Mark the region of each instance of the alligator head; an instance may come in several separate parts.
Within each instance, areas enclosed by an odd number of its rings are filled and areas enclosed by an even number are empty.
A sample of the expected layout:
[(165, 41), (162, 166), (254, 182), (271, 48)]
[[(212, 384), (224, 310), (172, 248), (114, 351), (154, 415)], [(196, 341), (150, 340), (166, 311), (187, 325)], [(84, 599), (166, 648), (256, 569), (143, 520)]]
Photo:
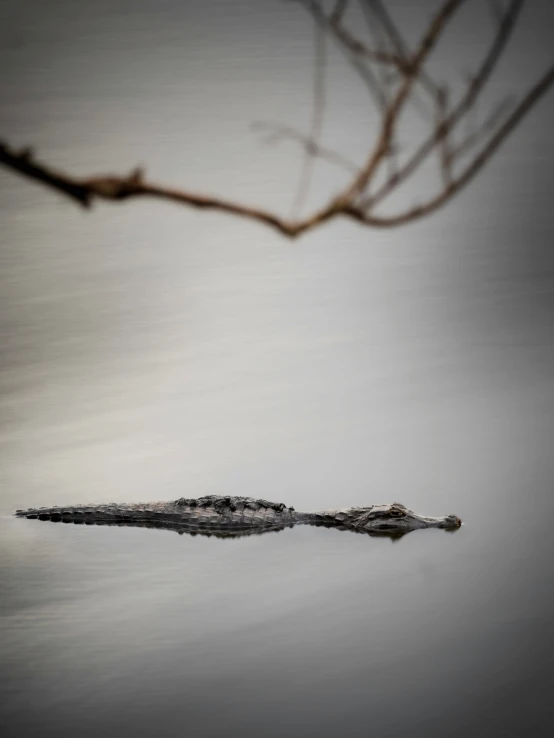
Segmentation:
[(451, 530), (459, 528), (463, 522), (456, 516), (450, 515), (443, 517), (430, 517), (418, 515), (401, 504), (396, 502), (391, 504), (375, 505), (363, 508), (352, 508), (336, 511), (333, 517), (338, 524), (343, 527), (373, 534), (400, 535), (416, 529), (433, 527)]

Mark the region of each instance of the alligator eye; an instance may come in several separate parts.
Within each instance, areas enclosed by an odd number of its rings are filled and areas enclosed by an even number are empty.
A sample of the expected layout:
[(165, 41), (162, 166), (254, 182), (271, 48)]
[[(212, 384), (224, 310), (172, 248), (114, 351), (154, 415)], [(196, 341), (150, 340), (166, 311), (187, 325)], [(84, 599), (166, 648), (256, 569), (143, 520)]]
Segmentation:
[(391, 508), (390, 513), (391, 517), (402, 517), (406, 514), (403, 511), (397, 508)]

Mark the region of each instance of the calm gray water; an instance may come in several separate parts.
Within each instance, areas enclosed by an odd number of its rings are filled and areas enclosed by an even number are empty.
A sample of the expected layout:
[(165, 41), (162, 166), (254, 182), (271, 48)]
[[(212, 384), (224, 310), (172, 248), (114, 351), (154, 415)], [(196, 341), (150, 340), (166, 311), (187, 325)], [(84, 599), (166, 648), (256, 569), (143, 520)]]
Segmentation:
[[(381, 233), (338, 222), (292, 244), (258, 225), (149, 202), (80, 212), (53, 194), (0, 171), (0, 479), (1, 719), (2, 736), (53, 736), (339, 736), (546, 736), (552, 719), (552, 554), (554, 401), (553, 106), (551, 98), (533, 113), (479, 180), (438, 216), (403, 229)], [(0, 5), (0, 130), (13, 144), (34, 144), (43, 158), (77, 172), (125, 171), (142, 162), (156, 179), (282, 209), (290, 207), (299, 170), (298, 152), (292, 143), (264, 147), (249, 124), (265, 119), (309, 128), (312, 26), (298, 8), (278, 2), (25, 2)], [(460, 515), (465, 525), (457, 532), (417, 531), (397, 542), (308, 527), (236, 540), (218, 540), (153, 530), (53, 525), (10, 517), (15, 508), (39, 505), (165, 499), (212, 493), (259, 495), (305, 509), (399, 500), (420, 513)], [(329, 57), (332, 88), (325, 131), (326, 139), (354, 159), (367, 149), (367, 102), (341, 58)], [(546, 64), (552, 13), (538, 4), (523, 23), (513, 74), (501, 75), (498, 90), (511, 89)], [(310, 204), (334, 191), (341, 177), (324, 164), (317, 172)], [(453, 49), (473, 49), (482, 26), (464, 16)]]

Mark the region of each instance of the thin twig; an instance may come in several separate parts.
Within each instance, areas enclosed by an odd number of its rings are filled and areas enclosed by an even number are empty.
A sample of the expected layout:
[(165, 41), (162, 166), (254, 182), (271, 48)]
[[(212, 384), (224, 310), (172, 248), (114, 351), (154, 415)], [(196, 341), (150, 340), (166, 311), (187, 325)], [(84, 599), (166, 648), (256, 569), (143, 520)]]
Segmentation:
[[(322, 134), (325, 104), (325, 77), (326, 57), (325, 34), (320, 25), (314, 24), (315, 37), (314, 42), (315, 47), (314, 64), (314, 86), (310, 138), (317, 147)], [(314, 167), (315, 158), (306, 147), (301, 174), (299, 180), (296, 194), (293, 203), (291, 214), (291, 218), (298, 218), (307, 198)]]
[(348, 171), (355, 174), (360, 170), (357, 165), (345, 156), (333, 150), (323, 146), (318, 142), (314, 141), (312, 137), (304, 135), (295, 129), (289, 126), (260, 121), (252, 124), (253, 130), (265, 130), (270, 133), (264, 139), (264, 143), (276, 143), (283, 139), (289, 139), (297, 141), (312, 157), (317, 157), (326, 160), (330, 163), (339, 166)]
[(513, 97), (510, 96), (501, 101), (493, 110), (486, 120), (476, 129), (469, 134), (458, 144), (451, 149), (450, 154), (452, 162), (459, 159), (464, 156), (470, 151), (484, 138), (499, 125), (499, 121), (506, 115), (509, 108), (513, 107), (514, 103)]
[(345, 27), (338, 22), (330, 19), (329, 26), (337, 37), (350, 51), (359, 56), (367, 58), (370, 61), (386, 65), (390, 65), (403, 71), (407, 71), (407, 63), (402, 58), (395, 54), (386, 52), (378, 48), (373, 48), (369, 47), (351, 34)]
[[(448, 136), (444, 135), (441, 139), (439, 146), (439, 156), (442, 176), (444, 187), (450, 184), (452, 174), (451, 170), (452, 160), (452, 154), (450, 147)], [(447, 88), (445, 88), (439, 90), (437, 94), (437, 121), (436, 125), (438, 130), (442, 126), (446, 117), (448, 94)]]
[[(339, 42), (339, 49), (346, 57), (348, 61), (361, 78), (377, 107), (383, 110), (386, 108), (386, 99), (375, 74), (370, 66), (366, 65), (360, 55), (352, 50), (338, 39), (335, 33), (332, 34)], [(305, 7), (311, 15), (316, 23), (332, 33), (334, 30), (330, 20), (323, 10), (319, 2), (312, 0), (297, 0), (297, 2)]]
[(332, 22), (340, 23), (346, 11), (346, 9), (349, 3), (349, 0), (337, 0), (335, 7), (330, 16)]

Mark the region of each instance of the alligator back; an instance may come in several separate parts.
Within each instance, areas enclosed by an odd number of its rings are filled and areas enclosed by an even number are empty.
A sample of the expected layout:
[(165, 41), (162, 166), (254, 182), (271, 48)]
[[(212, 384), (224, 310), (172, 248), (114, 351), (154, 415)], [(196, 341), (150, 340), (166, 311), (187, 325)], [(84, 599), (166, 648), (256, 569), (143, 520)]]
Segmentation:
[(247, 497), (236, 497), (211, 495), (198, 498), (182, 498), (169, 502), (158, 502), (131, 504), (116, 504), (43, 507), (16, 511), (17, 517), (73, 523), (94, 524), (138, 525), (219, 531), (246, 531), (253, 528), (258, 529), (279, 528), (293, 524), (296, 520), (294, 509), (281, 503)]

